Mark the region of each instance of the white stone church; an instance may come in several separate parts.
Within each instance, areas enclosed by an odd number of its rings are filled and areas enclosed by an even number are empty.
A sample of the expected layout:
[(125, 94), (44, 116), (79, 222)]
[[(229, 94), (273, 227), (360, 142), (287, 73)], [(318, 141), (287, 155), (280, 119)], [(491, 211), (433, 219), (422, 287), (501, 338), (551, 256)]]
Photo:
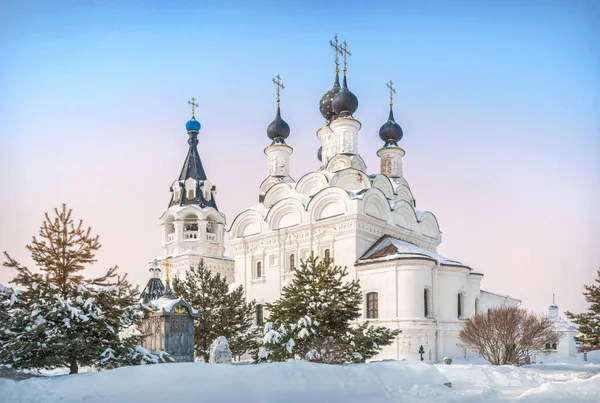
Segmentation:
[[(192, 118), (187, 124), (189, 150), (179, 177), (171, 184), (171, 198), (168, 209), (161, 216), (163, 256), (153, 261), (154, 268), (168, 260), (172, 275), (184, 276), (187, 269), (203, 258), (208, 268), (227, 278), (228, 282), (243, 286), (248, 300), (257, 300), (257, 322), (269, 316), (262, 306), (276, 300), (284, 286), (291, 281), (300, 262), (314, 252), (316, 256), (332, 258), (335, 264), (348, 267), (349, 279), (359, 279), (364, 294), (362, 320), (402, 330), (396, 340), (382, 350), (377, 359), (420, 359), (419, 349), (423, 345), (425, 362), (440, 361), (443, 357), (468, 358), (471, 352), (459, 346), (458, 334), (463, 320), (482, 310), (498, 305), (517, 306), (520, 300), (481, 290), (482, 274), (458, 261), (441, 256), (435, 251), (443, 239), (438, 222), (433, 212), (418, 210), (408, 182), (404, 175), (402, 159), (406, 151), (399, 145), (404, 132), (394, 119), (392, 97), (394, 91), (390, 81), (390, 115), (379, 131), (382, 146), (377, 153), (381, 161), (378, 171), (369, 173), (359, 153), (360, 121), (354, 116), (358, 108), (358, 99), (347, 87), (347, 48), (332, 42), (336, 54), (335, 84), (320, 100), (320, 110), (326, 124), (316, 131), (321, 144), (318, 151), (319, 165), (296, 181), (289, 176), (293, 149), (287, 142), (291, 129), (282, 118), (279, 105), (279, 78), (275, 82), (278, 86), (278, 105), (275, 120), (268, 126), (267, 134), (271, 142), (265, 149), (269, 174), (259, 187), (259, 203), (242, 211), (226, 230), (225, 215), (219, 211), (215, 200), (216, 188), (207, 178), (197, 148), (200, 124), (194, 117), (194, 104), (192, 99)], [(233, 258), (225, 257), (225, 233), (229, 235)], [(338, 54), (344, 57), (342, 85), (339, 79)]]

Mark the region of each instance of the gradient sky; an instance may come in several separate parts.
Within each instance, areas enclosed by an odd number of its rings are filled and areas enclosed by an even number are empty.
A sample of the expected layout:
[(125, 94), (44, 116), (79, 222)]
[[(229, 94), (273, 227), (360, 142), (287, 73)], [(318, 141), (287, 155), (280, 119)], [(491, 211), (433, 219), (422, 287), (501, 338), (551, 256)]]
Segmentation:
[[(388, 95), (385, 83), (392, 78), (397, 88), (395, 115), (404, 130), (404, 172), (421, 210), (430, 210), (437, 216), (444, 237), (439, 252), (485, 273), (482, 288), (522, 299), (525, 307), (545, 311), (555, 293), (560, 309), (585, 310), (582, 284), (591, 283), (600, 264), (600, 1), (374, 1), (352, 2), (102, 1), (68, 2), (0, 1), (0, 249), (31, 265), (25, 246), (37, 231), (45, 213), (65, 201), (101, 238), (103, 246), (90, 276), (117, 263), (138, 285), (146, 282), (149, 259), (160, 254), (159, 218), (169, 202), (169, 185), (177, 177), (187, 150), (185, 124), (191, 114), (186, 101), (194, 95), (200, 105), (197, 116), (202, 125), (199, 149), (209, 179), (217, 185), (219, 206), (230, 222), (243, 209), (257, 202), (259, 185), (268, 173), (263, 148), (269, 144), (265, 131), (275, 112), (275, 89), (270, 79), (280, 73), (286, 87), (282, 95), (282, 116), (291, 126), (292, 176), (296, 179), (318, 167), (316, 131), (324, 122), (317, 108), (321, 95), (332, 87), (334, 64), (328, 42), (336, 33), (352, 50), (348, 74), (349, 88), (359, 97), (359, 149), (372, 174), (378, 171), (378, 130), (387, 117)], [(15, 273), (0, 267), (0, 282), (6, 283)]]

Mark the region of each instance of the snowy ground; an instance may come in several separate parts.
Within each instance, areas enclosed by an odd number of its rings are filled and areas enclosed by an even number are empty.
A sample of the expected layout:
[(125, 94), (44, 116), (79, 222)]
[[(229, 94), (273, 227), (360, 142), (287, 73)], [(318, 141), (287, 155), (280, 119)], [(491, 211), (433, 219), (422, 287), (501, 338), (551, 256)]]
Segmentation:
[[(155, 401), (200, 402), (222, 403), (229, 402), (260, 403), (274, 402), (297, 403), (343, 402), (347, 403), (382, 402), (504, 402), (508, 401), (527, 402), (600, 402), (600, 352), (591, 355), (590, 362), (585, 363), (579, 358), (560, 363), (542, 364), (520, 367), (505, 366), (501, 367), (461, 362), (451, 365), (430, 365), (410, 361), (373, 363), (358, 365), (335, 366), (312, 364), (303, 362), (253, 365), (167, 364), (124, 368), (96, 373), (92, 372), (69, 376), (64, 375), (18, 380), (0, 379), (0, 403), (68, 403), (75, 402), (130, 403)], [(448, 382), (452, 383), (451, 389), (443, 385)]]

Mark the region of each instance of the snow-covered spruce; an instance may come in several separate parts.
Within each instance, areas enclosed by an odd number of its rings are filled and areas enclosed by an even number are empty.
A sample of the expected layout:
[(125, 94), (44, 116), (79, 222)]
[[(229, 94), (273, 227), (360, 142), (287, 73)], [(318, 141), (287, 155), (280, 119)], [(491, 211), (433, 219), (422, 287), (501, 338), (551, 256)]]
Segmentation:
[(248, 351), (257, 349), (258, 344), (256, 340), (260, 336), (253, 326), (255, 306), (254, 300), (246, 303), (242, 286), (230, 290), (225, 278), (218, 273), (214, 274), (206, 267), (203, 259), (201, 259), (198, 266), (192, 267), (187, 271), (184, 279), (174, 278), (173, 283), (173, 290), (175, 295), (181, 297), (198, 310), (199, 315), (194, 322), (195, 335), (194, 340), (196, 356), (203, 358), (205, 362), (209, 362), (211, 345), (216, 338), (224, 336), (233, 355), (238, 356), (242, 355)]
[(171, 361), (167, 354), (152, 355), (138, 346), (139, 338), (134, 331), (125, 336), (124, 331), (140, 324), (142, 314), (138, 301), (138, 290), (130, 285), (125, 276), (117, 276), (116, 267), (110, 268), (104, 276), (93, 279), (84, 279), (80, 272), (88, 265), (95, 262), (95, 253), (101, 247), (97, 236), (91, 236), (91, 229), (84, 230), (81, 221), (76, 226), (71, 218), (71, 213), (64, 204), (61, 210), (55, 209), (56, 216), (53, 220), (47, 215), (40, 230), (39, 239), (35, 237), (27, 248), (42, 273), (34, 273), (14, 260), (7, 253), (4, 265), (17, 270), (17, 275), (12, 282), (22, 289), (15, 290), (4, 287), (0, 291), (0, 364), (8, 364), (17, 369), (51, 369), (59, 367), (68, 367), (71, 373), (76, 373), (81, 365), (109, 368), (125, 365), (144, 364)]
[(269, 321), (264, 325), (262, 344), (254, 356), (255, 360), (260, 362), (281, 361), (297, 358), (309, 361), (328, 363), (340, 363), (361, 362), (374, 356), (382, 347), (391, 343), (397, 332), (383, 327), (374, 327), (366, 323), (353, 327), (352, 322), (359, 318), (362, 299), (359, 282), (355, 280), (346, 283), (343, 278), (348, 274), (345, 269), (334, 265), (328, 260), (319, 261), (313, 256), (301, 264), (290, 284), (283, 288), (280, 298), (275, 303), (267, 305), (269, 312)]

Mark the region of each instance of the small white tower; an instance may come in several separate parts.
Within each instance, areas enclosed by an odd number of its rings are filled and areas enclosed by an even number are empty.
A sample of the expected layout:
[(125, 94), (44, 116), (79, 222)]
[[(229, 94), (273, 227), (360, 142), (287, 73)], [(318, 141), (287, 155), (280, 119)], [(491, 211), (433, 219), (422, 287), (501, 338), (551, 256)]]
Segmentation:
[[(344, 59), (344, 74), (341, 89), (336, 93), (331, 102), (332, 115), (329, 127), (332, 133), (332, 143), (322, 141), (324, 166), (329, 171), (334, 172), (351, 167), (366, 173), (366, 165), (358, 153), (358, 132), (361, 127), (361, 123), (352, 117), (358, 107), (358, 98), (348, 89), (347, 80), (347, 57), (351, 55), (346, 43), (339, 45), (336, 38), (335, 43), (330, 43), (336, 52), (336, 81), (337, 79), (337, 55), (343, 55)], [(319, 130), (320, 138), (329, 138), (329, 134)], [(331, 151), (326, 151), (326, 146), (331, 147)], [(331, 157), (328, 156), (334, 153)]]
[(278, 183), (293, 183), (294, 181), (290, 176), (290, 159), (293, 149), (284, 142), (289, 137), (290, 131), (289, 125), (281, 118), (280, 105), (280, 90), (285, 88), (279, 75), (273, 81), (277, 86), (277, 110), (275, 119), (269, 125), (267, 129), (267, 136), (272, 140), (272, 144), (266, 147), (264, 151), (268, 158), (269, 176), (264, 180), (260, 186), (260, 193), (259, 200), (261, 203), (269, 188)]
[(558, 358), (571, 357), (575, 356), (577, 347), (575, 341), (576, 327), (571, 323), (559, 315), (559, 308), (555, 303), (555, 297), (553, 293), (553, 300), (552, 305), (549, 306), (548, 317), (552, 324), (553, 329), (561, 335), (558, 343), (549, 344), (546, 346), (551, 358)]
[(393, 95), (396, 92), (393, 86), (393, 82), (391, 81), (386, 85), (390, 91), (390, 110), (388, 120), (380, 129), (379, 134), (381, 139), (385, 142), (383, 147), (377, 151), (377, 155), (381, 158), (381, 173), (391, 179), (397, 179), (403, 177), (402, 158), (406, 152), (396, 144), (403, 138), (403, 132), (399, 124), (394, 120), (393, 111)]
[(186, 124), (186, 130), (188, 134), (188, 152), (178, 179), (171, 184), (171, 198), (168, 209), (161, 215), (161, 243), (164, 255), (157, 259), (159, 264), (163, 264), (168, 258), (174, 276), (184, 277), (187, 270), (192, 266), (197, 266), (202, 258), (206, 267), (226, 277), (229, 282), (233, 282), (233, 260), (224, 257), (224, 248), (225, 216), (218, 211), (215, 198), (216, 188), (208, 179), (201, 162), (197, 147), (198, 143), (198, 136), (201, 125), (195, 118), (195, 109), (197, 105), (194, 98), (187, 102), (192, 106), (192, 117)]

